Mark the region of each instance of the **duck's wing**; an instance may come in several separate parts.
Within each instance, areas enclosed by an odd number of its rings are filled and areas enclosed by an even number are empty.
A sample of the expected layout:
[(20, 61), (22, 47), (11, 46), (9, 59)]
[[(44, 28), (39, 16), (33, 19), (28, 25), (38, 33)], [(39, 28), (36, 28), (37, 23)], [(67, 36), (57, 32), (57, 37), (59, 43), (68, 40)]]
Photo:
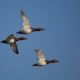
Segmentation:
[(47, 59), (44, 57), (44, 53), (41, 51), (37, 49), (34, 49), (34, 50), (38, 55), (38, 62), (45, 61)]
[(27, 29), (30, 28), (29, 21), (24, 12), (21, 10), (21, 15), (23, 27), (23, 29)]
[(17, 45), (16, 43), (11, 43), (10, 45), (13, 51), (17, 54), (19, 54), (18, 50)]
[(14, 38), (13, 34), (12, 34), (8, 36), (7, 39), (11, 39)]
[(12, 34), (8, 36), (6, 40), (8, 43), (11, 39), (15, 39), (14, 35)]

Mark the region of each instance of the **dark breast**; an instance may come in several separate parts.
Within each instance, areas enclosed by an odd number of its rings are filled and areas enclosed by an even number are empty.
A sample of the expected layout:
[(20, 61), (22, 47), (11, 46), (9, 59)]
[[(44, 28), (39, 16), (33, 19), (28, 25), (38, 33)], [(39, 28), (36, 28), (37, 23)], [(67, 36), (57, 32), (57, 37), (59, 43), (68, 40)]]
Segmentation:
[(45, 61), (48, 65), (50, 63), (49, 60), (45, 60)]

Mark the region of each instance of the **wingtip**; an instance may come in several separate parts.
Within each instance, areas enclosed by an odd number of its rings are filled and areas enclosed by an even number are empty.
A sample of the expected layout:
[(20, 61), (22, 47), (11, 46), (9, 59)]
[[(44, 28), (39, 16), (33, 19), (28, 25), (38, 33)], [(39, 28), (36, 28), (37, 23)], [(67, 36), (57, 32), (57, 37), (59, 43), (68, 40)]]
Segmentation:
[(13, 52), (17, 53), (15, 54), (19, 54), (19, 51), (18, 50)]
[(22, 10), (19, 12), (24, 12)]
[(13, 36), (13, 34), (9, 35), (12, 36)]
[(23, 14), (23, 11), (21, 9), (20, 13)]
[(19, 54), (19, 52), (15, 53), (18, 54)]
[(34, 48), (34, 50), (40, 50), (35, 48)]
[(34, 48), (34, 52), (35, 51), (38, 49)]
[(34, 50), (36, 49), (35, 47)]
[(34, 49), (35, 52), (38, 53), (38, 51), (41, 51), (37, 49)]
[(22, 15), (23, 13), (25, 15), (23, 11), (22, 10), (20, 11)]

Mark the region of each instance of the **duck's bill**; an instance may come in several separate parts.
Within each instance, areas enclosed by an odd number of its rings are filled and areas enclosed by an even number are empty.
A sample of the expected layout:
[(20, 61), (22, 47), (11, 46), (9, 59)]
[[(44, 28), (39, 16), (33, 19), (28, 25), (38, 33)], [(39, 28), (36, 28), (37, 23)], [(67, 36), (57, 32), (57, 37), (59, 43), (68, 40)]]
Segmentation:
[(46, 29), (41, 29), (44, 30)]
[(58, 62), (60, 61), (55, 61)]

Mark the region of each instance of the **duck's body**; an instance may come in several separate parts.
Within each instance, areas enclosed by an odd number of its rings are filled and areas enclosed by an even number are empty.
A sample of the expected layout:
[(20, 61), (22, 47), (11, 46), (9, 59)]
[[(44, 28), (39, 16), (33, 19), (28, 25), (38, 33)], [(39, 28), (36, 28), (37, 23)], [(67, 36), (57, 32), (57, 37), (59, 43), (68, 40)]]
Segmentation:
[(38, 55), (38, 62), (37, 63), (32, 65), (33, 66), (44, 66), (50, 63), (55, 63), (60, 61), (54, 60), (46, 60), (46, 58), (44, 56), (43, 52), (37, 49), (34, 49), (34, 50)]
[(22, 30), (17, 32), (17, 34), (31, 34), (29, 33), (33, 32), (33, 28), (28, 28), (30, 29), (22, 29)]
[(21, 10), (21, 16), (23, 25), (23, 29), (17, 32), (17, 34), (30, 34), (32, 32), (37, 31), (41, 31), (46, 29), (40, 28), (32, 28), (29, 23), (29, 21), (24, 12)]
[(26, 38), (24, 37), (16, 38), (12, 35), (14, 34), (12, 34), (8, 36), (7, 39), (6, 39), (2, 41), (0, 41), (0, 43), (2, 43), (9, 44), (14, 52), (17, 54), (19, 54), (17, 46), (16, 41), (22, 40), (26, 40)]
[(38, 63), (31, 65), (34, 66), (43, 66), (47, 65), (45, 61), (41, 62), (36, 62)]

